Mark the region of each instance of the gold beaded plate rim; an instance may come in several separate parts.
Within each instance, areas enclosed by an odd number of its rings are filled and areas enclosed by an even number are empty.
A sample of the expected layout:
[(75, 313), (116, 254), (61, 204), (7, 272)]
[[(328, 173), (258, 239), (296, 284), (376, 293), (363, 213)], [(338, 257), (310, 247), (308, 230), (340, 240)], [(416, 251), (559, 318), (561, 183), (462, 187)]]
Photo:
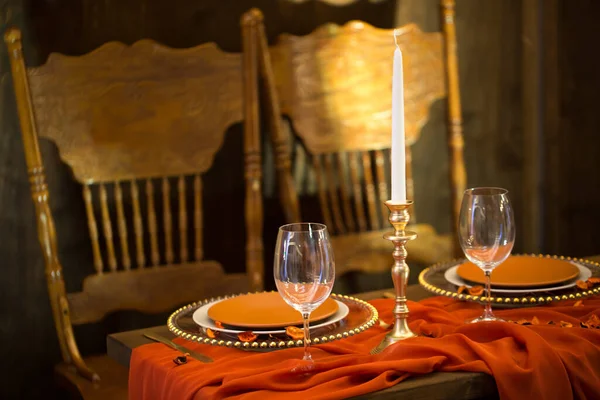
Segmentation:
[[(492, 303), (498, 305), (507, 305), (513, 307), (519, 307), (536, 305), (549, 303), (557, 301), (580, 299), (600, 294), (600, 287), (584, 290), (575, 287), (571, 289), (564, 289), (562, 294), (539, 296), (497, 296), (491, 297)], [(476, 296), (465, 293), (457, 293), (458, 286), (446, 282), (456, 289), (452, 290), (435, 285), (426, 279), (433, 274), (438, 273), (442, 273), (447, 269), (466, 261), (464, 258), (434, 264), (420, 272), (418, 279), (419, 284), (429, 291), (435, 294), (453, 298), (460, 300), (483, 303), (487, 300), (487, 296)], [(552, 255), (532, 254), (517, 254), (527, 256), (577, 262), (591, 269), (592, 271), (592, 276), (600, 276), (600, 263), (594, 261), (576, 258)]]
[[(304, 345), (303, 340), (258, 340), (251, 342), (246, 342), (230, 340), (221, 340), (217, 338), (210, 338), (205, 335), (201, 329), (196, 333), (189, 332), (179, 328), (176, 324), (177, 319), (182, 315), (192, 311), (203, 305), (216, 301), (235, 297), (240, 295), (251, 294), (250, 292), (216, 297), (203, 300), (189, 304), (178, 309), (170, 315), (167, 321), (168, 329), (174, 334), (187, 340), (205, 344), (235, 348), (244, 350), (263, 351), (268, 351), (286, 348), (299, 347)], [(377, 309), (367, 302), (351, 296), (336, 294), (331, 294), (332, 298), (345, 303), (355, 303), (367, 309), (370, 314), (366, 321), (357, 327), (340, 332), (333, 335), (324, 335), (311, 338), (310, 343), (316, 345), (316, 344), (325, 343), (349, 337), (362, 332), (370, 328), (375, 325), (379, 318)]]

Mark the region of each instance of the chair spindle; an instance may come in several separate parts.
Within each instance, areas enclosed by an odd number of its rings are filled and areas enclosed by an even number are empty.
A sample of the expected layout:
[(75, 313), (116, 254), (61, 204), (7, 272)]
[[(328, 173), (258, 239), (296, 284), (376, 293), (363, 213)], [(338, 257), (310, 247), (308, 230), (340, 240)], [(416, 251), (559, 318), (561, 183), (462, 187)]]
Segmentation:
[(125, 270), (131, 270), (131, 262), (127, 240), (128, 236), (126, 222), (124, 213), (123, 198), (121, 184), (118, 180), (114, 185), (115, 190), (115, 194), (117, 217), (118, 231), (120, 240), (120, 244), (122, 257), (122, 263)]
[(170, 198), (170, 186), (169, 181), (167, 177), (163, 177), (162, 182), (163, 206), (163, 219), (165, 239), (165, 260), (167, 264), (172, 264), (174, 259), (173, 247), (172, 232), (172, 218)]
[(335, 180), (331, 158), (332, 155), (328, 154), (324, 154), (323, 156), (325, 168), (325, 179), (327, 183), (328, 192), (333, 211), (335, 226), (336, 224), (336, 231), (343, 234), (346, 230), (341, 214), (339, 198), (338, 199), (337, 183)]
[(369, 213), (369, 218), (371, 225), (371, 229), (375, 230), (380, 228), (380, 222), (378, 216), (376, 201), (375, 189), (373, 176), (372, 169), (372, 165), (370, 153), (368, 151), (364, 151), (362, 154), (363, 171), (365, 182), (365, 188)]
[(151, 261), (153, 266), (158, 266), (160, 261), (158, 246), (157, 231), (157, 221), (154, 202), (154, 191), (153, 184), (151, 179), (146, 179), (147, 213), (148, 211), (148, 230), (150, 234), (151, 254)]
[(332, 223), (331, 215), (327, 199), (326, 189), (323, 176), (323, 169), (321, 163), (320, 155), (313, 155), (313, 165), (315, 172), (315, 176), (317, 183), (320, 203), (323, 216), (325, 223), (328, 227), (329, 231), (333, 234), (335, 231), (334, 227)]
[(117, 264), (114, 247), (112, 225), (110, 217), (107, 192), (105, 184), (101, 183), (99, 187), (102, 221), (103, 229), (105, 240), (108, 256), (108, 263), (109, 267), (112, 272), (116, 271), (117, 267)]
[(376, 168), (377, 186), (378, 190), (379, 200), (381, 211), (381, 222), (382, 226), (386, 226), (386, 223), (388, 219), (388, 212), (387, 208), (384, 203), (385, 201), (389, 199), (388, 194), (388, 186), (386, 177), (385, 172), (385, 158), (384, 154), (382, 150), (375, 150), (375, 162)]
[(350, 197), (350, 191), (347, 182), (347, 174), (345, 169), (348, 164), (344, 159), (343, 155), (347, 157), (347, 153), (343, 154), (341, 153), (337, 153), (334, 155), (337, 161), (338, 176), (340, 184), (340, 188), (345, 219), (348, 230), (352, 231), (356, 231), (356, 226), (352, 212)]
[(350, 175), (351, 179), (352, 189), (357, 217), (358, 226), (360, 231), (367, 231), (367, 225), (364, 207), (363, 199), (362, 186), (361, 181), (359, 175), (359, 153), (353, 152), (348, 154), (349, 159)]
[(185, 179), (183, 176), (179, 176), (178, 181), (179, 207), (179, 221), (180, 243), (180, 252), (181, 262), (184, 263), (188, 261), (187, 231), (187, 214), (185, 192), (186, 194), (185, 183)]
[(143, 226), (141, 214), (141, 210), (139, 198), (139, 192), (136, 180), (131, 180), (131, 194), (133, 206), (133, 211), (134, 229), (136, 240), (136, 256), (137, 264), (138, 268), (144, 268), (146, 263), (145, 256), (144, 246), (143, 241)]
[(89, 233), (91, 238), (94, 261), (94, 266), (97, 274), (103, 274), (103, 262), (100, 251), (98, 233), (97, 225), (94, 213), (92, 199), (92, 195), (91, 190), (89, 185), (85, 184), (83, 186), (83, 195), (85, 203), (88, 222)]

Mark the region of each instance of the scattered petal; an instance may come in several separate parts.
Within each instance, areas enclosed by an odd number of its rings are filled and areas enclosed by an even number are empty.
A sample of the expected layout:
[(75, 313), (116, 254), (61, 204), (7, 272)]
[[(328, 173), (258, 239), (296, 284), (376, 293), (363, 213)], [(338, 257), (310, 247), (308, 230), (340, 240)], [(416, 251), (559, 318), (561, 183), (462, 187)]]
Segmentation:
[(585, 281), (581, 280), (577, 280), (576, 282), (576, 286), (580, 289), (582, 290), (586, 290), (591, 286)]
[(583, 301), (581, 300), (579, 300), (575, 302), (573, 306), (576, 307), (584, 306), (583, 305)]
[(600, 319), (597, 315), (593, 314), (592, 314), (585, 323), (590, 327), (595, 328), (600, 328)]
[(458, 287), (457, 292), (459, 294), (461, 294), (465, 292), (468, 288), (466, 286), (462, 285)]
[(213, 330), (209, 328), (206, 328), (206, 333), (209, 338), (213, 339), (217, 337), (219, 333), (219, 332)]
[(293, 326), (290, 326), (286, 327), (286, 334), (290, 337), (295, 340), (300, 340), (304, 338), (304, 333), (303, 329)]
[(569, 322), (564, 321), (560, 321), (560, 326), (564, 328), (570, 328), (574, 326)]
[(182, 365), (187, 363), (187, 357), (188, 353), (185, 354), (174, 358), (173, 361), (176, 365)]
[(535, 315), (532, 319), (531, 324), (534, 325), (538, 325), (540, 324), (539, 320)]
[(222, 322), (218, 321), (214, 321), (216, 327), (222, 329), (225, 327), (223, 325)]
[(483, 294), (484, 290), (483, 286), (482, 286), (476, 285), (478, 286), (474, 286), (468, 289), (469, 294), (475, 296), (479, 296)]
[(252, 342), (256, 340), (258, 336), (251, 331), (244, 331), (246, 332), (242, 332), (237, 335), (239, 340), (243, 342)]

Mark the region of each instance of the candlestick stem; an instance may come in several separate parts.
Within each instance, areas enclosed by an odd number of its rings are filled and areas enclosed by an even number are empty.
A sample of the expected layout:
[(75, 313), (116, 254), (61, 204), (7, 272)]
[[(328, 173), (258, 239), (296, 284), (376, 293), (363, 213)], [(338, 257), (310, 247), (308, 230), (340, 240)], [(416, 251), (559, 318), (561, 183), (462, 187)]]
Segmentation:
[(406, 261), (407, 254), (406, 245), (407, 242), (416, 238), (416, 233), (405, 230), (410, 217), (408, 209), (413, 203), (409, 200), (401, 203), (400, 202), (386, 201), (385, 204), (390, 212), (388, 219), (394, 229), (394, 233), (385, 233), (384, 238), (390, 241), (395, 245), (392, 254), (394, 261), (391, 271), (395, 291), (394, 324), (392, 329), (378, 346), (372, 350), (372, 354), (379, 353), (388, 346), (401, 340), (416, 336), (410, 329), (407, 322), (409, 311), (407, 304), (406, 293), (408, 280), (410, 271)]

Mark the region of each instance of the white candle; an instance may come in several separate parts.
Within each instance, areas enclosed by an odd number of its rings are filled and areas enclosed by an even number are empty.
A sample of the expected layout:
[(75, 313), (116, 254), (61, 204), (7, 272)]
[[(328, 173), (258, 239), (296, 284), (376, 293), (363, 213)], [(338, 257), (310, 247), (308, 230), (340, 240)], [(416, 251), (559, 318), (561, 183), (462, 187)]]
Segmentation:
[(392, 113), (391, 117), (392, 121), (391, 172), (392, 194), (392, 202), (396, 202), (401, 203), (406, 202), (406, 179), (405, 140), (404, 117), (403, 71), (402, 60), (402, 53), (398, 47), (394, 51), (393, 66), (392, 97)]

